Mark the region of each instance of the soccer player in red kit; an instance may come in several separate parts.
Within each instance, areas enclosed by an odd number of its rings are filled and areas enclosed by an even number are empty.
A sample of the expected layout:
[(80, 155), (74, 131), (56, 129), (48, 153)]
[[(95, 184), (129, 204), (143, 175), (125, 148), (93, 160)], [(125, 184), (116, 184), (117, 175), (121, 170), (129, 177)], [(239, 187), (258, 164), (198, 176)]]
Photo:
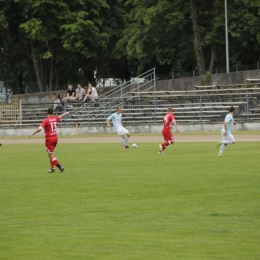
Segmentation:
[(165, 115), (163, 120), (164, 126), (162, 132), (165, 141), (164, 143), (159, 145), (160, 150), (158, 152), (159, 155), (161, 155), (163, 150), (165, 150), (167, 146), (173, 144), (174, 142), (174, 138), (171, 132), (171, 126), (174, 125), (176, 129), (177, 132), (179, 132), (178, 126), (176, 122), (175, 117), (172, 112), (173, 112), (173, 110), (172, 108), (168, 108), (167, 110), (167, 114)]
[(47, 113), (48, 117), (42, 121), (39, 128), (29, 135), (30, 138), (32, 136), (44, 129), (45, 137), (45, 142), (46, 150), (48, 154), (50, 161), (51, 169), (47, 172), (51, 173), (55, 172), (55, 166), (58, 167), (60, 172), (64, 172), (64, 167), (60, 165), (59, 161), (55, 158), (54, 154), (54, 150), (58, 142), (57, 129), (57, 123), (65, 116), (69, 114), (69, 112), (66, 112), (58, 116), (54, 116), (53, 113), (53, 108), (48, 108)]

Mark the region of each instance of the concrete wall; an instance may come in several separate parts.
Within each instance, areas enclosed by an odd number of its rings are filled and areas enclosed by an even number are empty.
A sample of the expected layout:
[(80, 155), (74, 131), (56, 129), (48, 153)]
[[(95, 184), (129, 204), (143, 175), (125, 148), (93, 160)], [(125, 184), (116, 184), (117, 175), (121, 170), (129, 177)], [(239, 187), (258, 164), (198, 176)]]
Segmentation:
[[(219, 74), (213, 74), (210, 76), (211, 84), (214, 85), (237, 84), (246, 83), (247, 78), (256, 78), (260, 79), (260, 70), (253, 70), (251, 71), (244, 71), (227, 73)], [(194, 86), (199, 85), (201, 85), (201, 81), (200, 77), (189, 77), (187, 78), (181, 78), (170, 80), (163, 80), (157, 81), (157, 90), (179, 91), (194, 90)]]
[[(103, 127), (95, 127), (81, 126), (76, 129), (76, 127), (64, 127), (60, 124), (58, 128), (58, 135), (63, 136), (61, 135), (90, 134), (112, 134), (110, 133), (116, 134), (113, 128)], [(181, 132), (220, 132), (222, 128), (223, 124), (221, 123), (219, 124), (179, 124), (179, 128)], [(27, 136), (37, 128), (33, 127), (24, 127), (22, 128), (19, 127), (15, 128), (0, 128), (0, 136)], [(157, 133), (161, 133), (162, 128), (162, 124), (154, 124), (156, 125), (129, 126), (125, 127), (132, 133), (140, 133), (144, 134)], [(254, 130), (259, 130), (259, 123), (240, 123), (236, 125), (234, 131)], [(37, 135), (43, 135), (43, 130)]]
[[(53, 103), (57, 96), (58, 95), (62, 96), (60, 97), (65, 97), (67, 93), (67, 89), (63, 90), (54, 91), (46, 92), (41, 92), (25, 94), (16, 95), (12, 96), (15, 98), (21, 99), (23, 100), (23, 104), (38, 104), (49, 103)], [(99, 94), (104, 94), (109, 91), (118, 86), (114, 86), (116, 87), (109, 87), (99, 88), (97, 89)], [(137, 84), (136, 83), (129, 86), (125, 87), (123, 93), (131, 91), (132, 88), (137, 88)], [(121, 94), (121, 92), (119, 88), (116, 96), (120, 96)]]
[[(212, 85), (222, 84), (220, 85), (229, 84), (237, 84), (246, 83), (246, 79), (251, 78), (260, 78), (260, 70), (253, 70), (251, 71), (247, 71), (237, 72), (218, 74), (212, 74), (210, 77)], [(163, 80), (157, 81), (157, 90), (179, 91), (183, 90), (185, 91), (190, 90), (194, 90), (194, 86), (201, 85), (201, 77), (189, 77), (187, 78), (181, 78), (170, 80)], [(64, 97), (66, 94), (67, 90), (47, 92), (37, 93), (33, 93), (21, 95), (15, 95), (15, 97), (22, 98), (24, 103), (29, 104), (33, 104), (50, 103), (54, 102), (56, 96), (59, 94)], [(114, 88), (115, 87), (106, 87), (104, 88), (99, 88), (98, 90), (100, 94), (105, 93)], [(135, 84), (125, 88), (124, 93), (131, 91), (133, 87), (137, 88), (137, 84)], [(147, 88), (152, 84), (144, 86)], [(140, 91), (144, 90), (142, 88)]]
[(14, 97), (20, 99), (22, 98), (23, 102), (23, 104), (36, 104), (49, 103), (53, 103), (56, 98), (57, 95), (62, 95), (60, 96), (65, 97), (67, 92), (67, 90), (62, 90), (60, 91), (42, 92), (26, 94), (14, 95)]

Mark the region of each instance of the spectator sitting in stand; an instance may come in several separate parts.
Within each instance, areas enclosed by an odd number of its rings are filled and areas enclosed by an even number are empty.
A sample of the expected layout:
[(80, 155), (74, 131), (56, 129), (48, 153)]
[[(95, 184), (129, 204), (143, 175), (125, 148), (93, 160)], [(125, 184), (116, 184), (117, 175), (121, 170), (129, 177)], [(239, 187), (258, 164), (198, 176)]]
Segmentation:
[(54, 110), (59, 110), (57, 111), (61, 112), (63, 108), (62, 102), (62, 99), (60, 95), (57, 95), (57, 96), (54, 102), (54, 107), (53, 105)]
[(88, 99), (90, 99), (92, 101), (96, 102), (97, 97), (98, 99), (98, 94), (96, 88), (94, 87), (93, 86), (90, 82), (88, 85), (88, 89), (82, 102), (84, 102)]
[(77, 101), (82, 101), (84, 99), (84, 95), (85, 91), (84, 90), (79, 83), (77, 86), (76, 93), (76, 97), (73, 99)]
[(66, 96), (63, 100), (65, 102), (70, 102), (74, 100), (75, 98), (76, 93), (75, 90), (74, 90), (72, 85), (68, 85), (68, 88)]
[(86, 95), (88, 95), (90, 90), (89, 91), (89, 87), (87, 86), (85, 86), (84, 93), (84, 100), (83, 98), (82, 102), (86, 101)]

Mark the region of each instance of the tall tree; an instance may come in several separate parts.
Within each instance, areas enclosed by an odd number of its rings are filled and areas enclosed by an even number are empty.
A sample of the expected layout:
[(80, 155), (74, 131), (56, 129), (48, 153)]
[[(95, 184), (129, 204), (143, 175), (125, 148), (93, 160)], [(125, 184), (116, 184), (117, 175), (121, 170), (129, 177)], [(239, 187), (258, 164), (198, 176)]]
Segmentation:
[[(188, 1), (178, 0), (148, 0), (142, 1), (130, 0), (126, 1), (118, 0), (77, 0), (73, 1), (63, 0), (12, 0), (8, 1), (0, 1), (0, 79), (16, 93), (23, 93), (24, 85), (37, 80), (40, 91), (45, 91), (48, 84), (48, 90), (55, 89), (61, 83), (81, 81), (85, 82), (94, 80), (94, 77), (115, 77), (128, 78), (156, 66), (158, 73), (189, 71), (197, 67), (202, 75), (206, 71), (212, 71), (214, 66), (225, 67), (225, 38), (224, 5), (223, 0), (192, 0)], [(235, 0), (231, 3), (228, 1), (228, 13), (230, 60), (231, 65), (250, 64), (259, 60), (260, 54), (259, 14), (260, 10), (260, 2), (256, 0)]]
[(260, 1), (256, 0), (235, 0), (233, 4), (228, 4), (228, 23), (230, 39), (229, 48), (230, 46), (230, 62), (237, 65), (246, 64), (251, 64), (256, 62), (260, 60), (260, 33), (259, 29), (260, 25)]
[(64, 21), (64, 17), (70, 9), (64, 1), (44, 0), (17, 0), (23, 7), (22, 16), (23, 14), (24, 19), (20, 26), (27, 38), (27, 43), (30, 47), (30, 56), (33, 62), (35, 72), (40, 91), (45, 90), (47, 85), (49, 90), (52, 90), (54, 73), (55, 65), (59, 63), (59, 61), (56, 57), (56, 53), (63, 51), (60, 39), (61, 36), (60, 29)]
[(8, 1), (0, 1), (0, 74), (1, 76), (0, 80), (3, 80), (7, 86), (7, 87), (12, 89), (13, 93), (18, 94), (24, 93), (23, 84), (23, 78), (30, 68), (28, 64), (28, 58), (24, 53), (24, 48), (23, 37), (20, 32), (19, 25), (20, 20), (21, 22), (21, 9), (19, 5), (13, 0)]
[(119, 36), (125, 23), (124, 12), (122, 1), (118, 0), (111, 0), (107, 1), (103, 0), (89, 0), (87, 4), (82, 1), (74, 1), (71, 5), (70, 12), (65, 16), (66, 22), (61, 27), (63, 33), (62, 38), (63, 46), (65, 49), (75, 53), (78, 57), (79, 65), (88, 80), (91, 81), (94, 79), (94, 71), (97, 71), (98, 75), (106, 74), (108, 70), (104, 66), (104, 64), (109, 64), (110, 56), (114, 49)]
[(183, 39), (185, 39), (188, 46), (192, 45), (191, 44), (190, 36), (191, 32), (189, 22), (186, 18), (187, 14), (189, 11), (189, 5), (184, 1), (177, 0), (177, 1), (162, 0), (156, 1), (151, 0), (145, 1), (139, 1), (129, 0), (127, 3), (130, 10), (129, 17), (129, 26), (125, 29), (123, 38), (118, 43), (118, 49), (123, 53), (125, 48), (129, 60), (132, 64), (137, 66), (137, 71), (139, 72), (159, 65), (158, 69), (167, 67), (170, 72), (172, 67), (187, 68), (191, 61), (184, 62), (185, 58), (180, 59), (176, 63), (176, 59), (181, 51), (183, 55), (187, 55), (187, 58), (191, 56), (192, 51), (184, 52), (180, 49), (181, 45), (185, 46)]

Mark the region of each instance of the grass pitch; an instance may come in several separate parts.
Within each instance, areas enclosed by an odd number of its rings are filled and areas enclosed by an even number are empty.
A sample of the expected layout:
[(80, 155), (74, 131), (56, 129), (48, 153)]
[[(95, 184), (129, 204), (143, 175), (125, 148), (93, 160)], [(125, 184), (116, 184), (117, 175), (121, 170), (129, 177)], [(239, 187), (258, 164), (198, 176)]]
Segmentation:
[(222, 158), (217, 157), (218, 152), (215, 143), (178, 143), (167, 148), (163, 156), (157, 155), (158, 145), (153, 143), (141, 143), (137, 149), (122, 150), (119, 144), (59, 144), (54, 153), (65, 168), (65, 173), (47, 174), (50, 165), (43, 145), (5, 145), (0, 148), (0, 259), (7, 259), (114, 259), (199, 259), (224, 259), (231, 260), (260, 259), (260, 169), (259, 162), (260, 152), (259, 143), (238, 143), (228, 146)]

